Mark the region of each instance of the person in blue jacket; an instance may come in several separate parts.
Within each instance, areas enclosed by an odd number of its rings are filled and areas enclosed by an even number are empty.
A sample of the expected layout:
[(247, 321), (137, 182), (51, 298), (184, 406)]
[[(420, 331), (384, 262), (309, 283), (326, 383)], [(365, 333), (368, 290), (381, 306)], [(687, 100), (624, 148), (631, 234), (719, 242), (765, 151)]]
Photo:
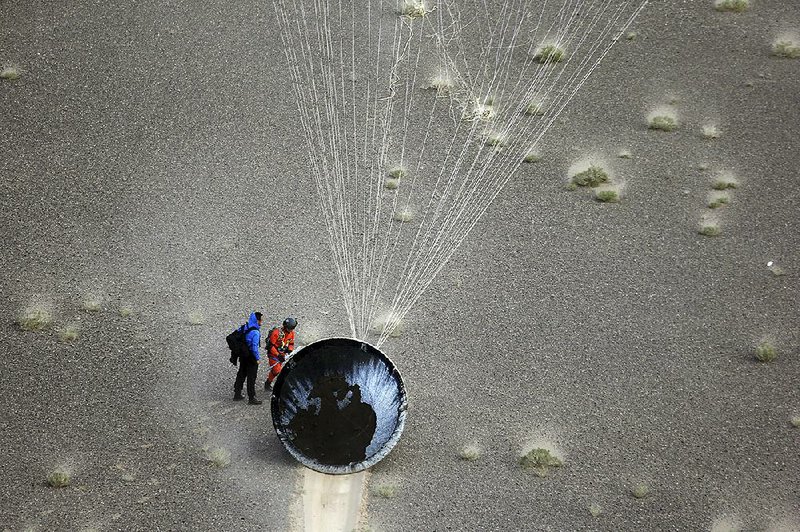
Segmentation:
[(242, 391), (245, 380), (247, 381), (247, 391), (249, 400), (248, 404), (259, 405), (263, 402), (257, 399), (255, 393), (255, 384), (257, 377), (258, 369), (260, 362), (259, 348), (260, 338), (260, 327), (262, 323), (262, 313), (253, 311), (250, 315), (247, 323), (240, 328), (242, 330), (246, 332), (245, 337), (247, 348), (239, 357), (239, 367), (234, 386), (234, 401), (243, 400)]

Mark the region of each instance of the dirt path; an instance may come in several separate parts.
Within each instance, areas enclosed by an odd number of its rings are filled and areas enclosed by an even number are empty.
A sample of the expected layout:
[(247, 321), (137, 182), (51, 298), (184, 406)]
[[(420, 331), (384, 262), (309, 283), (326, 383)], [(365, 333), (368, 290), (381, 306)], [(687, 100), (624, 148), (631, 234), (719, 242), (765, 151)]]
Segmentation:
[(366, 472), (344, 475), (328, 475), (317, 472), (307, 468), (304, 474), (303, 509), (304, 531), (308, 532), (323, 531), (327, 532), (350, 531), (357, 527)]

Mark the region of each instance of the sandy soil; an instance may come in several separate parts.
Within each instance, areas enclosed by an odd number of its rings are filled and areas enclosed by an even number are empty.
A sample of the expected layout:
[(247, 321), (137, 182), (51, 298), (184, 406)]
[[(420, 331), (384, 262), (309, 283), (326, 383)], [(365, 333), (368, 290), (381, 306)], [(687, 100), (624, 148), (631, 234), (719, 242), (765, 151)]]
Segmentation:
[[(635, 25), (638, 38), (620, 43), (545, 140), (542, 162), (527, 166), (508, 186), (406, 322), (405, 334), (384, 346), (406, 379), (410, 403), (405, 436), (387, 458), (370, 471), (366, 525), (376, 530), (705, 530), (728, 523), (743, 530), (800, 530), (799, 437), (788, 418), (799, 415), (800, 192), (797, 186), (800, 62), (769, 58), (771, 39), (800, 25), (800, 11), (791, 1), (759, 0), (743, 15), (716, 13), (710, 0), (652, 3)], [(2, 328), (0, 416), (0, 529), (79, 530), (286, 530), (295, 526), (304, 472), (278, 444), (267, 409), (229, 401), (235, 371), (226, 361), (223, 336), (253, 308), (262, 308), (273, 322), (295, 314), (307, 336), (347, 331), (297, 125), (271, 3), (143, 1), (127, 7), (91, 1), (54, 4), (3, 0), (0, 5), (0, 63), (19, 66), (21, 79), (1, 82), (0, 195)], [(568, 167), (595, 153), (604, 158), (626, 185), (622, 203), (607, 206), (564, 188)], [(731, 169), (741, 182), (721, 216), (724, 233), (715, 239), (696, 234), (712, 173)], [(549, 445), (565, 462), (543, 479), (519, 468), (518, 456), (533, 444)], [(645, 117), (654, 107), (674, 101), (683, 125), (671, 134), (646, 130)], [(42, 332), (23, 332), (14, 324), (20, 312), (34, 303), (50, 308), (54, 323)], [(777, 345), (780, 357), (770, 365), (753, 361), (753, 348), (765, 337)], [(53, 490), (45, 479), (56, 466), (71, 472), (71, 486)], [(704, 140), (699, 129), (712, 120), (724, 133), (718, 140)], [(462, 461), (457, 452), (468, 443), (483, 450), (477, 461)], [(59, 330), (77, 324), (80, 336), (74, 343), (59, 342)], [(640, 482), (650, 486), (649, 496), (635, 500), (629, 490)], [(83, 310), (85, 300), (97, 298), (100, 312)], [(772, 260), (787, 273), (777, 277), (765, 266)], [(592, 502), (603, 507), (599, 518), (589, 513)], [(624, 148), (632, 159), (615, 157)]]

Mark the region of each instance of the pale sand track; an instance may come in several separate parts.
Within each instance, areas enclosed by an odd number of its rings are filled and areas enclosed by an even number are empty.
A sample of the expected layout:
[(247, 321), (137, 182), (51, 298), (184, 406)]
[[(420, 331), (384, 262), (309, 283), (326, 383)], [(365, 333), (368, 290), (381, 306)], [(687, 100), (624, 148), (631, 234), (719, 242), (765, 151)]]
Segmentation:
[(326, 475), (306, 468), (304, 473), (303, 486), (303, 529), (307, 532), (323, 531), (327, 532), (352, 531), (357, 527), (358, 523), (363, 489), (365, 484), (366, 472), (344, 475)]

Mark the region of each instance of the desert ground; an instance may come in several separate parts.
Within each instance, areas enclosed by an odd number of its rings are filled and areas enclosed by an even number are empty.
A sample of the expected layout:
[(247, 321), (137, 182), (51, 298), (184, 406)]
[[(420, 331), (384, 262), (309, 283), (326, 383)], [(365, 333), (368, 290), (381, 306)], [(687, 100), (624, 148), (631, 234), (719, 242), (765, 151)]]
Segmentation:
[[(402, 373), (410, 400), (405, 432), (393, 452), (366, 473), (358, 529), (379, 531), (441, 530), (800, 530), (800, 315), (799, 60), (771, 55), (774, 40), (800, 31), (800, 7), (792, 0), (753, 0), (744, 13), (717, 12), (713, 0), (652, 1), (611, 52), (542, 141), (540, 162), (520, 168), (404, 322), (403, 333), (382, 346)], [(234, 372), (223, 338), (253, 310), (262, 310), (271, 324), (296, 315), (300, 341), (350, 333), (313, 184), (272, 3), (247, 1), (33, 2), (2, 0), (0, 4), (0, 68), (16, 68), (19, 79), (0, 79), (0, 197), (2, 333), (0, 412), (0, 530), (304, 530), (304, 469), (283, 449), (272, 428), (269, 406), (232, 402)], [(598, 156), (625, 185), (619, 203), (597, 203), (586, 190), (566, 190), (571, 165)], [(535, 446), (548, 449), (564, 462), (542, 478), (520, 466), (520, 457)], [(712, 212), (707, 206), (714, 178), (724, 170), (737, 179), (728, 204)], [(681, 125), (671, 133), (648, 129), (647, 114), (662, 104), (676, 108)], [(48, 312), (52, 321), (39, 331), (19, 325), (32, 308)], [(702, 236), (697, 224), (711, 212), (722, 234)], [(776, 360), (761, 363), (754, 354), (765, 341), (775, 347)], [(66, 473), (68, 486), (52, 487), (53, 471)], [(706, 125), (718, 127), (718, 138), (704, 138)]]

